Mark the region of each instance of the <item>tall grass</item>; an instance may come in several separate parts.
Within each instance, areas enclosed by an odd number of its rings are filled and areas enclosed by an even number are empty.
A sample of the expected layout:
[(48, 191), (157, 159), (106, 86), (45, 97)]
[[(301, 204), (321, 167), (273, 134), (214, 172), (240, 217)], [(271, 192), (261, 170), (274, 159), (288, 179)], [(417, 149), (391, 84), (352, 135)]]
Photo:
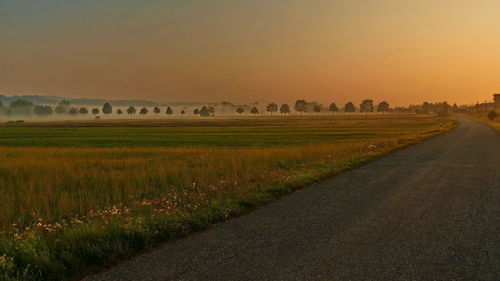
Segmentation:
[[(435, 125), (420, 126), (418, 132), (395, 137), (391, 134), (345, 142), (281, 147), (253, 147), (143, 148), (85, 148), (63, 147), (56, 148), (0, 147), (0, 280), (61, 280), (76, 279), (92, 269), (128, 256), (154, 243), (202, 229), (210, 224), (246, 211), (329, 175), (335, 174), (407, 145), (439, 133)], [(447, 122), (447, 129), (454, 125)]]
[(198, 205), (230, 193), (242, 193), (254, 185), (284, 181), (280, 176), (302, 165), (313, 163), (329, 164), (334, 166), (349, 159), (356, 159), (367, 153), (368, 146), (377, 144), (380, 150), (391, 142), (362, 141), (353, 143), (325, 144), (311, 146), (279, 148), (155, 148), (108, 149), (84, 148), (0, 148), (0, 195), (3, 203), (0, 207), (0, 226), (4, 228), (14, 223), (20, 226), (27, 226), (41, 219), (45, 221), (56, 222), (72, 216), (79, 216), (115, 205), (133, 207), (145, 200), (151, 200), (165, 195), (176, 204), (176, 209), (186, 209), (185, 202)]

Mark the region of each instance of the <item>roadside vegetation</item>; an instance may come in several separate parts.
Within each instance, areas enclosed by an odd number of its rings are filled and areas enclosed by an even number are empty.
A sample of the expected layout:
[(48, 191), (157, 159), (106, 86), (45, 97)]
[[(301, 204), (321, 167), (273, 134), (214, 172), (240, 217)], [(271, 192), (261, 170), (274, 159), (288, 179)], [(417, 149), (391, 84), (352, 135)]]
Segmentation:
[(248, 211), (255, 207), (272, 201), (301, 187), (367, 162), (402, 147), (416, 143), (452, 128), (455, 124), (453, 120), (433, 117), (397, 116), (398, 117), (343, 119), (306, 118), (286, 120), (254, 120), (240, 126), (235, 125), (231, 119), (219, 120), (165, 127), (94, 127), (32, 127), (0, 127), (0, 251), (0, 280), (75, 280), (113, 262), (123, 259), (158, 243), (204, 229), (212, 224)]
[(489, 110), (491, 111), (481, 111), (467, 114), (471, 117), (476, 120), (484, 123), (488, 125), (498, 132), (499, 134), (500, 132), (500, 115), (497, 111), (493, 110)]

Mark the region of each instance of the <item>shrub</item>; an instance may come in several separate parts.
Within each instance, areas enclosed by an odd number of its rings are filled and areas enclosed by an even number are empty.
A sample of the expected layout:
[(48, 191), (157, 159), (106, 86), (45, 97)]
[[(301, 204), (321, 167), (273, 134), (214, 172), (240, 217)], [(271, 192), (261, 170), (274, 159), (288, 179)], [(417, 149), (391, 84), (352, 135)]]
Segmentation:
[(489, 120), (493, 121), (495, 119), (498, 117), (498, 113), (497, 113), (494, 111), (490, 111), (487, 116)]

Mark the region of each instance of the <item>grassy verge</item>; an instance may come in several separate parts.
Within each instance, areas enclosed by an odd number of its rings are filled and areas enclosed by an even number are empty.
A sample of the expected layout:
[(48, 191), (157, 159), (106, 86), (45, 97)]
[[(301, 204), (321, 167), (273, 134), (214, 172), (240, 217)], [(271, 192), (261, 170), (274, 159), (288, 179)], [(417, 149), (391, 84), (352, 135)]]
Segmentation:
[(479, 122), (485, 123), (486, 124), (493, 128), (496, 132), (500, 133), (500, 117), (498, 117), (494, 120), (492, 120), (488, 119), (487, 114), (488, 113), (482, 112), (480, 113), (471, 113), (467, 114), (468, 117)]
[[(301, 145), (258, 147), (214, 147), (210, 146), (165, 148), (159, 147), (134, 148), (72, 147), (69, 143), (64, 147), (0, 147), (0, 197), (3, 203), (0, 207), (0, 280), (75, 280), (113, 262), (126, 258), (157, 243), (204, 229), (219, 221), (242, 214), (258, 206), (268, 203), (307, 185), (368, 162), (395, 150), (424, 140), (454, 127), (455, 123), (449, 120), (442, 131), (437, 124), (442, 120), (430, 119), (422, 123), (409, 119), (404, 127), (400, 119), (392, 123), (384, 121), (377, 137), (364, 132), (368, 126), (377, 127), (375, 123), (351, 124), (351, 141), (322, 141), (311, 145), (308, 139)], [(343, 125), (323, 128), (328, 134)], [(291, 137), (295, 137), (295, 130), (284, 128), (291, 132)], [(277, 140), (287, 137), (281, 133)]]

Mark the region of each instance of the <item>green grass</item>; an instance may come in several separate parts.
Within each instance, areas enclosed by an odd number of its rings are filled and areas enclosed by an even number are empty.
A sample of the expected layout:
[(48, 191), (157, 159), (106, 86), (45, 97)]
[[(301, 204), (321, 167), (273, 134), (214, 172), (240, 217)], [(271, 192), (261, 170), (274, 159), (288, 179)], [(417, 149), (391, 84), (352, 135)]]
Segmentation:
[[(111, 263), (124, 259), (157, 243), (204, 229), (212, 224), (247, 212), (258, 206), (271, 202), (304, 186), (368, 162), (400, 148), (417, 143), (454, 127), (455, 121), (411, 116), (390, 116), (383, 118), (289, 118), (261, 118), (241, 120), (168, 121), (100, 122), (86, 124), (79, 122), (67, 124), (42, 123), (0, 128), (0, 276), (0, 280), (76, 280)], [(439, 122), (445, 122), (445, 128), (439, 129)]]
[[(236, 126), (232, 120), (223, 120), (189, 123), (164, 123), (167, 127), (138, 127), (141, 123), (128, 127), (109, 127), (115, 123), (97, 123), (90, 127), (77, 127), (79, 123), (72, 123), (65, 127), (42, 127), (38, 124), (34, 127), (25, 126), (7, 127), (0, 127), (0, 146), (57, 147), (197, 147), (252, 147), (289, 146), (346, 141), (394, 137), (418, 133), (432, 125), (439, 129), (437, 121), (433, 119), (417, 117), (407, 118), (400, 120), (392, 118), (371, 118), (367, 120), (358, 118), (347, 119), (339, 118), (323, 118), (316, 119), (306, 118), (302, 120), (293, 117), (289, 122), (278, 119), (262, 119), (252, 120), (244, 126)], [(156, 123), (150, 123), (156, 126), (163, 125)], [(145, 120), (143, 125), (148, 125)]]

